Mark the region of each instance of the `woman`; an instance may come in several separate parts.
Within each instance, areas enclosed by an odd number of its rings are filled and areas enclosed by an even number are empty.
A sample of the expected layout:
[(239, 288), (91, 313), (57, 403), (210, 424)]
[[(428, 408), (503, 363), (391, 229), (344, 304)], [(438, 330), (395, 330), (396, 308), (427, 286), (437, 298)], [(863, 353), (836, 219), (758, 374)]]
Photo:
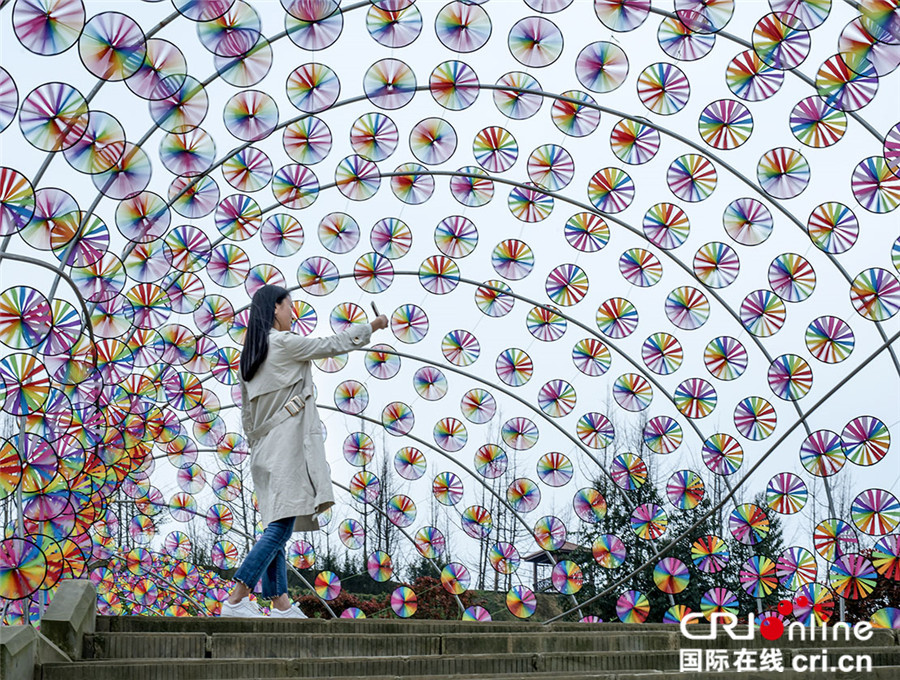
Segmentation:
[(311, 361), (345, 353), (368, 342), (373, 331), (385, 328), (388, 320), (381, 314), (370, 324), (355, 325), (345, 332), (326, 338), (308, 338), (289, 332), (292, 320), (292, 302), (288, 291), (282, 287), (266, 285), (253, 296), (239, 371), (242, 405), (242, 425), (251, 449), (250, 468), (264, 531), (235, 574), (236, 586), (222, 607), (221, 616), (264, 616), (249, 597), (254, 585), (262, 578), (262, 598), (272, 598), (271, 616), (287, 618), (307, 618), (288, 598), (285, 545), (293, 532), (319, 530), (316, 516), (335, 504), (321, 426), (314, 400)]

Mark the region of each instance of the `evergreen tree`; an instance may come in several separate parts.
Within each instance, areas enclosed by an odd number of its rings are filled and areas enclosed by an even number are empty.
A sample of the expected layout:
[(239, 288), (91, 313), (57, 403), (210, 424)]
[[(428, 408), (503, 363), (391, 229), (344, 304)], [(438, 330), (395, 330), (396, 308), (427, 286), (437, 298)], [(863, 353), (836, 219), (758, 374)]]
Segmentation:
[[(584, 524), (578, 535), (580, 549), (569, 557), (581, 566), (584, 574), (584, 585), (578, 596), (579, 601), (584, 601), (614, 584), (642, 564), (649, 563), (647, 567), (596, 601), (582, 608), (582, 613), (595, 615), (606, 621), (617, 621), (616, 601), (626, 590), (635, 590), (645, 595), (651, 607), (646, 622), (662, 622), (667, 610), (676, 605), (684, 605), (694, 612), (700, 612), (702, 597), (713, 588), (725, 588), (736, 597), (740, 615), (772, 608), (788, 593), (775, 579), (774, 566), (784, 548), (781, 523), (776, 513), (766, 510), (770, 532), (755, 545), (744, 545), (730, 534), (727, 507), (723, 526), (718, 525), (714, 515), (701, 522), (662, 556), (660, 552), (708, 512), (713, 503), (706, 497), (691, 510), (676, 509), (661, 493), (658, 486), (648, 482), (626, 493), (636, 506), (653, 504), (664, 510), (667, 520), (665, 531), (655, 540), (640, 537), (633, 521), (633, 512), (622, 500), (622, 493), (605, 477), (594, 481), (593, 486), (607, 499), (607, 513), (597, 524)], [(715, 573), (704, 572), (693, 560), (692, 547), (695, 542), (711, 535), (723, 541), (728, 561)], [(654, 579), (654, 571), (665, 558), (675, 558), (687, 567), (688, 583), (679, 593), (663, 593)], [(768, 583), (776, 586), (768, 595), (752, 596), (741, 585), (741, 573), (755, 555), (762, 565), (770, 565)], [(625, 548), (625, 556), (620, 565), (603, 567), (594, 557), (591, 547), (599, 546), (607, 536), (615, 536)], [(760, 494), (754, 501), (757, 506), (767, 509)], [(561, 601), (567, 608), (571, 605)]]

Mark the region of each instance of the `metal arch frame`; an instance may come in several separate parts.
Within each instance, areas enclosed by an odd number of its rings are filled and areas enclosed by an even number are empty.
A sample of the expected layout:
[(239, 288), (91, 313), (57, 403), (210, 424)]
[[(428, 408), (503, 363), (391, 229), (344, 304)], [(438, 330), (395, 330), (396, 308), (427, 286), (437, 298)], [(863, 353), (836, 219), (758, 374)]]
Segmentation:
[[(160, 24), (145, 35), (148, 37), (152, 35), (161, 28), (167, 23), (176, 18), (177, 18), (178, 14), (179, 13), (175, 12), (166, 19), (163, 20)], [(888, 343), (887, 347), (892, 356), (894, 360), (895, 368), (898, 368), (898, 372), (900, 372), (900, 367), (898, 367), (897, 359), (892, 347), (890, 347), (890, 343)], [(793, 216), (788, 213), (786, 213), (776, 201), (771, 201), (776, 205), (780, 211), (785, 212), (785, 214), (802, 228)], [(739, 40), (730, 35), (720, 31), (715, 34), (721, 35), (736, 42), (739, 42)], [(867, 130), (873, 134), (877, 139), (878, 135), (866, 124), (863, 119), (862, 121)], [(885, 336), (883, 330), (881, 329), (880, 322), (875, 321), (876, 326), (884, 339)], [(836, 263), (835, 264), (844, 275), (849, 282), (849, 278), (846, 273), (841, 266)], [(795, 74), (806, 82), (808, 82), (803, 76), (792, 69), (790, 72)], [(351, 9), (362, 6), (364, 6), (368, 3), (360, 3), (351, 7), (345, 9)], [(96, 91), (105, 81), (100, 80), (97, 84), (94, 91)], [(703, 153), (714, 158), (715, 158), (714, 154), (710, 154), (704, 149), (700, 149)], [(861, 119), (855, 113), (851, 113), (851, 117), (859, 121)], [(100, 197), (98, 197), (97, 201), (95, 201), (91, 209), (91, 213), (93, 211), (100, 199)], [(498, 86), (493, 86), (494, 88), (499, 89), (510, 90), (515, 88), (502, 88)], [(808, 432), (809, 431), (804, 418), (801, 419)], [(802, 413), (798, 406), (795, 401), (795, 407), (798, 411), (798, 413)], [(655, 13), (663, 14), (667, 16), (672, 16), (663, 12), (658, 11)], [(218, 76), (214, 76), (206, 82), (210, 82)], [(485, 89), (492, 89), (488, 86), (479, 86)], [(722, 164), (720, 160), (716, 159), (719, 163), (723, 165), (723, 167), (729, 167), (724, 164)], [(851, 1), (846, 3), (850, 5), (856, 7)], [(3, 245), (4, 249), (7, 243), (9, 239), (7, 239)], [(7, 2), (3, 2), (3, 3), (0, 7), (1, 8), (7, 4)], [(649, 121), (642, 120), (639, 122), (645, 123), (649, 123)], [(621, 117), (630, 118), (622, 114), (617, 114), (623, 116)], [(274, 40), (283, 36), (278, 36), (272, 39)], [(528, 90), (532, 93), (537, 94), (537, 92)], [(686, 140), (682, 140), (689, 144), (692, 144)], [(51, 157), (52, 159), (52, 155), (48, 157), (48, 163)], [(655, 127), (652, 123), (650, 127)], [(767, 196), (768, 200), (773, 200)], [(829, 259), (834, 259), (829, 256)], [(583, 104), (582, 101), (578, 103)], [(87, 316), (86, 320), (90, 318)], [(665, 134), (665, 130), (660, 130), (663, 131)], [(63, 265), (59, 268), (62, 269)], [(56, 285), (54, 284), (54, 290)], [(287, 33), (285, 31), (285, 36)], [(660, 129), (659, 127), (655, 129)], [(238, 60), (234, 60), (237, 62)]]
[[(425, 170), (416, 172), (421, 175), (436, 176), (465, 177), (479, 179), (485, 179), (512, 186), (536, 191), (599, 216), (624, 228), (646, 242), (650, 241), (643, 233), (622, 220), (610, 214), (598, 210), (592, 206), (552, 191), (542, 189), (530, 186), (524, 183), (511, 180), (486, 173), (468, 173), (457, 171)], [(691, 269), (667, 249), (660, 249), (668, 258), (700, 285), (704, 292), (715, 299), (722, 307), (740, 326), (744, 328), (739, 316), (729, 304), (718, 294), (717, 289), (710, 287), (699, 279)], [(770, 365), (774, 360), (757, 336), (750, 333), (751, 341), (763, 355)], [(672, 402), (671, 396), (658, 384), (656, 380), (637, 364), (626, 358), (634, 366)], [(803, 416), (803, 410), (797, 400), (783, 400), (790, 401), (799, 416), (808, 437), (812, 432)], [(830, 485), (825, 478), (824, 485), (829, 507), (833, 510)], [(895, 369), (900, 377), (900, 364), (893, 349), (889, 344), (888, 349), (894, 361)], [(583, 325), (557, 310), (552, 308), (553, 312), (582, 327)], [(379, 177), (405, 176), (410, 173), (379, 173)], [(480, 287), (486, 287), (517, 298), (509, 292), (479, 283)], [(873, 322), (882, 338), (886, 337), (880, 322)], [(265, 209), (262, 214), (285, 206), (277, 204)], [(320, 186), (319, 191), (330, 188), (336, 187), (336, 182)], [(690, 425), (700, 437), (700, 434), (693, 419), (689, 418)], [(678, 135), (671, 133), (675, 137), (688, 144), (696, 146)], [(784, 213), (789, 215), (790, 219), (802, 229), (798, 221), (788, 213)], [(838, 265), (839, 270), (843, 273), (846, 280), (850, 281), (849, 277), (843, 269)], [(530, 303), (549, 309), (547, 306), (522, 298)], [(624, 117), (641, 122), (646, 119), (636, 119), (617, 112)], [(615, 346), (606, 339), (595, 335), (605, 343)], [(221, 243), (225, 237), (220, 237), (213, 245)], [(534, 92), (538, 94), (555, 97), (551, 94)], [(627, 355), (616, 348), (620, 355), (627, 357)], [(834, 262), (833, 256), (828, 254), (828, 259)], [(738, 174), (742, 181), (750, 182)], [(725, 478), (726, 486), (730, 486), (729, 481)], [(562, 100), (569, 100), (568, 98), (554, 97)], [(492, 87), (496, 89), (511, 89)], [(398, 275), (403, 272), (393, 272)]]
[[(475, 86), (480, 90), (488, 90), (517, 91), (557, 100), (569, 102), (614, 115), (649, 126), (665, 135), (677, 140), (712, 159), (766, 200), (770, 201), (773, 205), (803, 232), (803, 225), (792, 213), (784, 208), (779, 201), (768, 195), (742, 174), (721, 159), (718, 154), (713, 153), (696, 143), (679, 134), (672, 131), (645, 118), (623, 113), (614, 109), (596, 104), (590, 104), (545, 91), (525, 88), (506, 87), (498, 85), (479, 84)], [(622, 221), (607, 214), (592, 208), (588, 208), (577, 202), (568, 200), (564, 197), (542, 189), (528, 186), (529, 189), (535, 189), (544, 194), (586, 209), (614, 222), (643, 238), (647, 240), (642, 234)], [(222, 164), (236, 153), (252, 145), (252, 141), (239, 146), (219, 161), (211, 165), (207, 170), (200, 174), (177, 195), (165, 204), (170, 207), (174, 202), (199, 180), (207, 175)], [(72, 249), (81, 240), (81, 231), (104, 195), (100, 190), (85, 215), (79, 228), (79, 233), (71, 245)], [(327, 110), (350, 104), (367, 98), (366, 94), (357, 96), (337, 102)], [(835, 260), (833, 255), (826, 253), (827, 258), (838, 270), (848, 282), (852, 281), (843, 266)], [(180, 14), (176, 11), (163, 20), (146, 35), (152, 35)], [(308, 117), (314, 114), (303, 114), (276, 126), (273, 131), (281, 128)], [(142, 145), (160, 126), (154, 124), (138, 142), (138, 146)], [(896, 372), (900, 377), (900, 361), (892, 348), (889, 348)], [(483, 175), (493, 181), (511, 184), (515, 186), (525, 187), (524, 184), (512, 182), (501, 178)], [(879, 321), (874, 321), (875, 325), (883, 340), (887, 337)], [(221, 76), (218, 70), (215, 75), (209, 77), (201, 85), (210, 83)], [(679, 266), (688, 271), (686, 266), (681, 263), (678, 259), (670, 255), (666, 249), (666, 254)], [(365, 2), (361, 2), (346, 8), (347, 10), (360, 8), (369, 5)], [(123, 259), (134, 248), (136, 244), (130, 244), (123, 252)], [(382, 173), (378, 172), (380, 177), (403, 175), (409, 173)], [(289, 34), (287, 30), (273, 37), (270, 43)], [(8, 236), (0, 247), (0, 252), (4, 252), (10, 240)], [(702, 286), (722, 304), (720, 297), (706, 286)], [(415, 86), (414, 91), (430, 90), (430, 86)], [(107, 81), (98, 80), (94, 93)], [(669, 17), (677, 16), (658, 10), (658, 14)], [(876, 138), (883, 143), (883, 139), (873, 132), (867, 125), (866, 129), (873, 133)], [(481, 175), (473, 175), (457, 172), (457, 176), (472, 176), (481, 177)], [(447, 174), (440, 171), (432, 171), (424, 174)], [(331, 184), (320, 187), (320, 191), (335, 185)], [(44, 168), (48, 164), (53, 155), (47, 157)], [(723, 34), (730, 39), (739, 40), (728, 34)], [(221, 242), (225, 237), (221, 237), (213, 245)], [(262, 214), (276, 208), (265, 209)], [(808, 82), (805, 78), (798, 74), (804, 82)], [(235, 59), (233, 63), (238, 63), (241, 59)], [(60, 271), (66, 265), (60, 264)], [(764, 355), (772, 361), (764, 350)], [(692, 271), (688, 273), (695, 278)], [(802, 413), (798, 407), (798, 414)], [(54, 283), (54, 292), (57, 283)], [(724, 307), (730, 311), (729, 306)]]
[[(491, 289), (552, 311), (582, 328), (605, 343), (610, 345), (645, 377), (674, 405), (673, 398), (657, 381), (654, 377), (606, 338), (602, 338), (582, 323), (560, 311), (520, 295), (460, 277), (458, 281)], [(553, 192), (541, 190), (541, 193), (602, 217), (623, 227), (643, 240), (648, 241), (644, 234), (624, 221), (597, 210), (592, 206)], [(731, 306), (727, 304), (717, 292), (698, 279), (695, 273), (668, 250), (662, 249), (665, 255), (702, 287), (703, 290), (716, 300), (729, 315), (743, 328), (740, 318)], [(438, 176), (459, 176), (490, 180), (516, 187), (534, 189), (523, 183), (483, 173), (468, 173), (449, 171), (427, 170), (418, 174)], [(774, 360), (756, 335), (750, 334), (751, 341), (763, 355), (769, 364)], [(783, 400), (790, 401), (801, 420), (808, 436), (812, 433), (805, 420), (798, 400)], [(689, 425), (701, 439), (705, 440), (693, 418), (688, 418)], [(830, 486), (825, 479), (825, 490), (829, 505), (833, 507)], [(261, 214), (284, 207), (277, 203), (265, 209)], [(391, 176), (404, 176), (409, 173), (382, 173), (380, 177)], [(418, 275), (418, 272), (394, 272), (395, 275)], [(337, 186), (333, 183), (321, 187), (319, 191)], [(353, 274), (342, 274), (337, 278), (351, 278)], [(221, 237), (212, 244), (221, 243), (225, 238)], [(730, 483), (726, 476), (725, 483), (730, 488)]]
[[(715, 154), (679, 134), (643, 118), (623, 113), (612, 108), (584, 102), (552, 93), (531, 89), (478, 84), (478, 89), (510, 91), (518, 91), (543, 97), (577, 104), (647, 125), (709, 157), (772, 204), (803, 232), (802, 223), (776, 200), (771, 197)], [(620, 225), (643, 240), (650, 242), (643, 233), (620, 219), (581, 202), (558, 193), (485, 173), (468, 173), (425, 169), (417, 174), (436, 176), (457, 176), (484, 179), (521, 188), (526, 188), (577, 207)], [(699, 280), (694, 272), (666, 249), (661, 249), (664, 254), (701, 286), (706, 293), (716, 299), (741, 326), (739, 318), (714, 289)], [(192, 186), (238, 152), (249, 147), (252, 143), (240, 145), (200, 174), (177, 195), (165, 204), (169, 207)], [(82, 236), (81, 231), (104, 195), (101, 190), (96, 196), (90, 208), (86, 211), (77, 235), (69, 248), (75, 248)], [(853, 282), (841, 264), (836, 261), (833, 255), (826, 253), (826, 257), (838, 270), (849, 283)], [(364, 94), (335, 103), (329, 110), (367, 99)], [(303, 114), (276, 126), (276, 130), (313, 115)], [(753, 340), (771, 365), (772, 357), (752, 333)], [(896, 371), (900, 376), (900, 362), (893, 350), (889, 348)], [(138, 143), (139, 147), (159, 126), (155, 124)], [(883, 340), (886, 336), (880, 321), (873, 321)], [(379, 177), (405, 176), (410, 173), (383, 173), (379, 172)], [(261, 211), (261, 215), (284, 206), (277, 203)], [(335, 187), (336, 182), (319, 186), (319, 192)], [(123, 259), (134, 248), (136, 244), (132, 243), (123, 250)], [(9, 235), (0, 246), (0, 255), (4, 251), (10, 240)], [(416, 86), (415, 91), (430, 90), (430, 86)], [(212, 243), (213, 247), (225, 240), (223, 236)], [(799, 405), (794, 401), (798, 415), (803, 415)], [(352, 8), (365, 6), (369, 3), (359, 3)], [(66, 265), (62, 262), (59, 268), (60, 273)], [(59, 279), (53, 285), (54, 292)]]
[[(641, 117), (632, 116), (608, 107), (583, 102), (552, 93), (524, 88), (514, 88), (496, 85), (478, 84), (478, 90), (515, 90), (539, 96), (578, 104), (585, 107), (608, 113), (649, 126), (664, 134), (673, 138), (709, 157), (760, 195), (770, 202), (802, 231), (802, 224), (776, 200), (766, 194), (753, 183), (715, 154), (679, 134)], [(424, 175), (442, 175), (484, 178), (501, 183), (519, 187), (532, 189), (556, 199), (569, 203), (620, 225), (644, 240), (649, 241), (641, 232), (616, 217), (559, 194), (536, 187), (530, 187), (522, 183), (482, 173), (464, 173), (432, 170), (418, 173)], [(741, 325), (740, 319), (714, 289), (699, 281), (693, 271), (665, 249), (660, 249), (665, 252), (666, 256), (698, 282), (705, 292), (715, 298), (732, 317)], [(230, 153), (198, 176), (183, 191), (168, 202), (167, 207), (171, 206), (178, 197), (182, 195), (201, 178), (206, 176), (239, 151), (252, 145), (252, 143), (246, 143)], [(104, 196), (102, 191), (96, 195), (80, 226), (78, 235), (69, 248), (74, 248), (81, 239), (81, 230)], [(365, 94), (338, 102), (327, 110), (367, 99)], [(753, 343), (756, 344), (770, 364), (774, 360), (755, 335), (751, 334)], [(826, 257), (835, 265), (848, 282), (852, 282), (848, 274), (832, 255), (826, 253)], [(175, 12), (145, 35), (150, 36), (180, 14)], [(672, 401), (671, 398), (650, 375), (645, 373), (639, 365), (633, 365)], [(313, 114), (303, 114), (276, 126), (276, 130)], [(144, 143), (160, 126), (155, 125), (137, 142), (138, 146)], [(900, 375), (900, 364), (893, 349), (889, 347), (897, 373)], [(880, 321), (874, 321), (875, 325), (882, 338), (886, 337)], [(47, 159), (38, 174), (38, 179), (54, 155), (48, 154)], [(402, 176), (409, 173), (379, 173), (380, 177)], [(798, 415), (802, 417), (802, 410), (796, 400), (792, 400)], [(94, 90), (88, 97), (87, 102), (105, 81), (99, 80)], [(7, 237), (0, 248), (0, 255), (4, 251), (11, 238)], [(369, 5), (365, 1), (345, 9), (354, 9)], [(220, 76), (218, 72), (203, 82), (208, 84)], [(430, 90), (430, 86), (416, 86), (415, 91)], [(273, 37), (271, 42), (287, 35), (286, 31)], [(321, 186), (319, 191), (336, 186), (332, 183)], [(277, 204), (265, 210), (262, 214), (283, 206)], [(831, 505), (830, 490), (826, 481), (826, 494)], [(692, 428), (699, 434), (693, 419), (689, 419)], [(122, 252), (130, 252), (134, 247), (133, 243)], [(802, 418), (807, 434), (812, 433)], [(658, 11), (663, 16), (672, 17), (672, 14)], [(64, 261), (59, 268), (60, 276), (65, 266)], [(225, 237), (221, 237), (212, 244), (219, 244)], [(53, 285), (54, 293), (58, 282), (58, 276)]]
[[(596, 215), (619, 225), (646, 242), (650, 242), (643, 233), (617, 217), (598, 210), (592, 206), (555, 192), (530, 186), (524, 183), (493, 175), (487, 172), (469, 173), (457, 171), (446, 171), (425, 169), (416, 174), (431, 176), (465, 177), (488, 180), (516, 187), (533, 190)], [(582, 328), (613, 348), (630, 363), (674, 404), (672, 398), (652, 376), (606, 338), (601, 338), (581, 323), (558, 310), (513, 293), (482, 284), (476, 284), (511, 296), (552, 311)], [(717, 290), (702, 282), (690, 268), (668, 250), (661, 249), (666, 257), (698, 283), (705, 293), (714, 298), (722, 307), (740, 326), (744, 328), (739, 316), (729, 304), (718, 294)], [(773, 358), (757, 336), (751, 333), (750, 337), (751, 341), (763, 355), (769, 364), (773, 363)], [(803, 411), (798, 400), (789, 400), (799, 417), (808, 437), (812, 432), (803, 416)], [(828, 505), (834, 515), (831, 489), (827, 479), (824, 479), (824, 486)], [(575, 103), (581, 103), (564, 97), (522, 89), (524, 91)], [(649, 123), (646, 119), (639, 119), (602, 107), (595, 107), (632, 120)], [(892, 347), (889, 344), (888, 349), (894, 361), (895, 368), (900, 376), (900, 365)], [(786, 212), (776, 201), (772, 201), (801, 229), (802, 225), (791, 214)], [(668, 134), (702, 151), (698, 146), (673, 132)], [(273, 210), (285, 207), (277, 203), (261, 211), (263, 215)], [(379, 173), (379, 177), (405, 176), (410, 173)], [(691, 427), (699, 437), (703, 438), (692, 418), (687, 418)], [(849, 277), (841, 267), (834, 262), (834, 257), (828, 253), (827, 258), (839, 267), (846, 280), (850, 281)], [(336, 187), (336, 182), (320, 186), (319, 191)], [(879, 321), (875, 323), (881, 337), (886, 337)], [(518, 89), (493, 86), (481, 86), (490, 89)], [(745, 182), (753, 186), (748, 180), (735, 171), (732, 171)], [(224, 236), (211, 243), (213, 246), (225, 240)], [(730, 489), (730, 481), (725, 477), (725, 485)], [(397, 276), (407, 272), (393, 272)], [(352, 275), (341, 275), (337, 278), (344, 278)], [(471, 282), (461, 277), (457, 280)], [(722, 165), (731, 170), (729, 165)], [(418, 275), (417, 272), (409, 273)], [(301, 116), (296, 119), (307, 117)]]
[[(604, 343), (611, 346), (661, 392), (675, 406), (673, 397), (660, 385), (656, 379), (626, 353), (621, 350), (608, 338), (597, 335), (592, 329), (558, 309), (543, 304), (521, 295), (472, 280), (458, 277), (458, 281), (477, 286), (487, 288), (545, 309), (554, 313), (578, 326)], [(743, 328), (740, 318), (730, 305), (720, 296), (715, 288), (711, 288), (699, 279), (693, 271), (667, 250), (661, 249), (671, 260), (701, 286), (703, 290), (717, 300), (725, 311)], [(608, 215), (572, 199), (557, 195), (553, 192), (545, 191), (544, 194), (571, 204), (616, 223), (646, 241), (648, 240), (643, 234), (620, 219)], [(523, 188), (534, 189), (525, 184), (485, 174), (447, 171), (426, 171), (417, 174), (432, 175), (463, 176), (473, 178), (483, 178)], [(809, 437), (813, 433), (803, 415), (803, 410), (798, 400), (783, 400), (791, 403)], [(756, 334), (749, 333), (750, 339), (770, 365), (774, 360)], [(822, 478), (830, 513), (835, 514), (830, 485), (827, 478)], [(687, 418), (690, 426), (700, 438), (705, 440), (693, 418)], [(392, 275), (419, 275), (419, 272), (406, 272), (394, 271)], [(409, 173), (385, 173), (380, 176), (404, 176)], [(731, 488), (728, 476), (723, 476), (726, 487)], [(892, 356), (897, 359), (889, 342), (888, 349)], [(339, 278), (348, 278), (354, 275), (339, 275)], [(879, 331), (883, 337), (884, 333), (879, 327)], [(334, 184), (321, 188), (328, 188)]]
[[(606, 338), (602, 338), (582, 323), (558, 310), (520, 295), (460, 277), (458, 280), (467, 284), (490, 288), (496, 291), (552, 311), (582, 328), (605, 343), (611, 346), (664, 394), (669, 401), (674, 404), (672, 397), (657, 381), (638, 364)], [(623, 221), (596, 210), (590, 206), (549, 191), (544, 191), (545, 194), (605, 218), (622, 226), (644, 240), (648, 240), (643, 234)], [(739, 325), (740, 319), (731, 307), (719, 296), (717, 292), (698, 280), (693, 271), (668, 251), (663, 250), (667, 256), (701, 285), (704, 290), (717, 300)], [(447, 171), (426, 171), (419, 174), (430, 175), (461, 176), (487, 179), (501, 183), (526, 188), (525, 184), (515, 181), (480, 173), (467, 173)], [(752, 340), (770, 364), (773, 359), (757, 337), (751, 334)], [(803, 417), (802, 409), (796, 400), (791, 400), (808, 434), (812, 433)], [(692, 418), (687, 418), (690, 426), (700, 438), (705, 439)], [(418, 272), (393, 272), (397, 275), (418, 275)], [(831, 494), (826, 480), (826, 495), (831, 506)], [(380, 176), (395, 176), (404, 175), (409, 173), (385, 173)], [(264, 213), (284, 206), (277, 204), (266, 209)], [(322, 190), (337, 186), (333, 183), (320, 188)], [(349, 278), (353, 274), (342, 274), (337, 278)], [(725, 477), (725, 484), (730, 488), (729, 480)], [(220, 243), (225, 237), (221, 237), (214, 243)], [(601, 467), (608, 476), (605, 468)]]

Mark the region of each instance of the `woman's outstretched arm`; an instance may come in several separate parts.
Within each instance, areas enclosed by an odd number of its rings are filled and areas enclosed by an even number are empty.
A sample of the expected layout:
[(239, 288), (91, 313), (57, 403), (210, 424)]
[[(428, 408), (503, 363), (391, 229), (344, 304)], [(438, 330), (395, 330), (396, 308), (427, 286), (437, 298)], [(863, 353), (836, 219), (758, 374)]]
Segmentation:
[(292, 358), (298, 361), (306, 361), (336, 356), (362, 346), (368, 342), (371, 337), (373, 331), (386, 327), (387, 321), (384, 316), (378, 316), (372, 323), (360, 324), (355, 324), (345, 331), (325, 338), (311, 338), (288, 332), (277, 333), (277, 341), (285, 343)]

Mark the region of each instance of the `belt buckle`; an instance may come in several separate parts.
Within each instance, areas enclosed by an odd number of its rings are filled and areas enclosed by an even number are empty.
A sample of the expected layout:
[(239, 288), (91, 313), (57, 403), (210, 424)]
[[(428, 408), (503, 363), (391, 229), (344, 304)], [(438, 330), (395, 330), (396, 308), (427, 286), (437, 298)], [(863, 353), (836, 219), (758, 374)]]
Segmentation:
[(302, 411), (304, 407), (304, 403), (299, 395), (293, 397), (286, 403), (284, 408), (288, 411), (291, 416), (295, 416)]

